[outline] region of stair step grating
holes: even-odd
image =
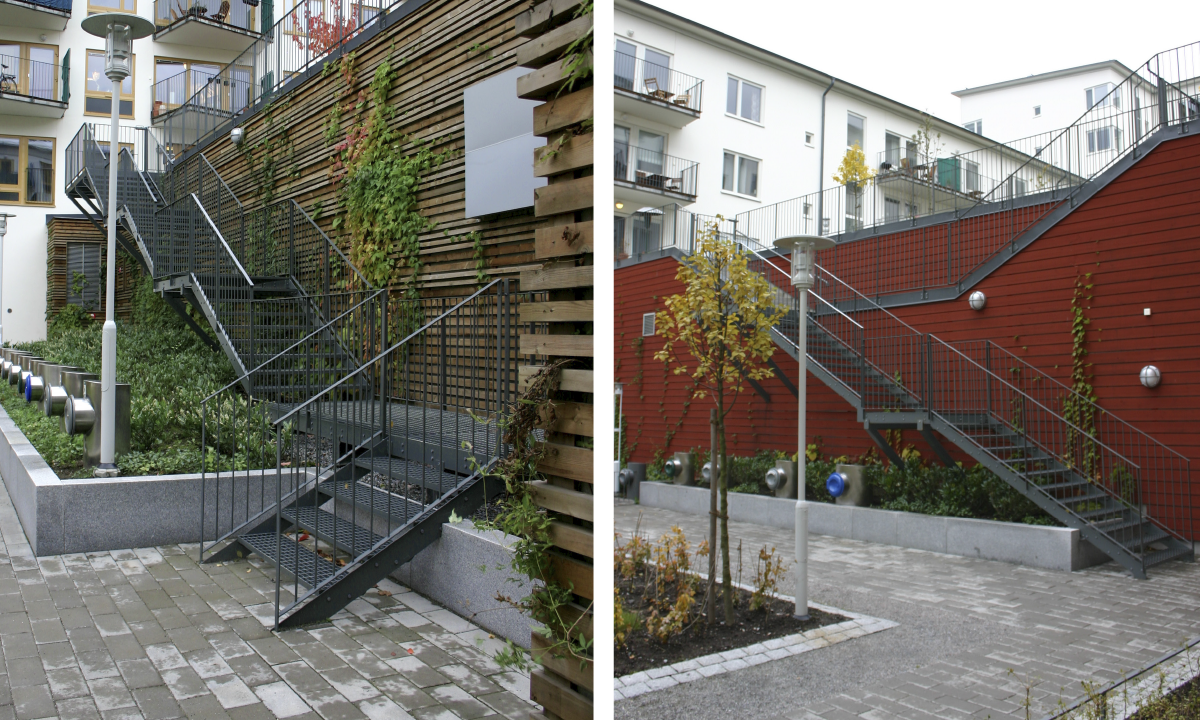
[[[333,514],[312,505],[292,506],[285,509],[282,514],[285,518],[317,536],[322,541],[329,542],[339,549],[356,556],[366,552],[382,539],[368,529],[355,524],[352,520],[337,517]]]
[[[255,533],[238,537],[240,542],[264,559],[294,575],[301,584],[311,587],[321,583],[336,573],[338,568],[332,563],[319,556],[286,535],[278,539],[283,562],[278,562],[274,555],[276,547],[276,533]],[[315,570],[315,584],[313,583]]]

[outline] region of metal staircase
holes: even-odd
[[[921,333],[821,268],[810,296],[807,330],[807,368],[854,407],[860,421],[893,463],[902,462],[879,432],[888,429],[918,430],[946,465],[956,464],[938,436],[942,436],[1063,524],[1080,530],[1082,536],[1141,579],[1148,568],[1174,558],[1193,559],[1189,460],[988,340],[948,343],[929,333]],[[777,344],[796,359],[798,355],[797,291],[790,285],[788,259],[745,238],[738,238],[750,256],[750,266],[775,286],[787,313],[772,330]]]
[[[244,207],[200,152],[176,164],[144,129],[137,153],[125,147],[118,156],[118,241],[154,280],[154,288],[208,343],[223,350],[239,378],[204,401],[202,448],[206,449],[201,512],[201,560],[209,563],[254,553],[276,567],[275,627],[327,619],[440,536],[441,525],[455,513],[466,518],[503,487],[501,481],[486,482],[486,471],[500,457],[502,419],[516,389],[516,316],[509,280],[495,280],[469,297],[407,301],[373,288],[303,210],[289,199],[251,210]],[[107,142],[86,124],[68,146],[66,191],[74,203],[103,230],[109,212]]]

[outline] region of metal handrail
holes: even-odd
[[[395,351],[468,303],[499,284],[508,281],[504,279],[494,279],[471,295],[463,299],[452,307],[412,332],[374,357],[365,361],[361,367],[348,374],[322,391],[327,392],[337,389],[349,381],[356,378],[371,365],[390,355]],[[283,424],[302,410],[307,410],[312,403],[316,402],[316,398],[312,398],[292,409],[273,423],[277,426]]]
[[[177,204],[185,202],[190,198],[201,213],[216,236],[227,255],[248,285],[253,286],[253,282],[215,224],[195,193],[189,193],[188,195],[173,202],[163,210],[169,210]]]
[[[864,327],[848,315],[835,305],[810,289],[807,294],[829,308],[860,329]],[[780,268],[768,259],[749,246],[743,245],[750,253],[786,276],[790,278],[790,268],[786,269]]]

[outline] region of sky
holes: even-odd
[[[953,91],[1106,60],[1117,60],[1134,70],[1160,51],[1200,41],[1200,1],[1077,2],[1017,0],[1005,3],[939,0],[904,4],[846,0],[803,2],[779,0],[647,0],[651,4],[949,121],[959,123],[959,101]]]

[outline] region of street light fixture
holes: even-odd
[[[798,500],[795,509],[796,567],[795,618],[808,620],[807,543],[808,514],[805,488],[806,460],[806,346],[807,296],[815,281],[816,251],[834,246],[835,242],[823,236],[802,235],[776,239],[774,246],[781,253],[791,253],[791,284],[797,289],[798,303],[798,357],[799,369],[798,396],[798,430],[799,444],[796,467]]]
[[[106,318],[103,328],[102,343],[100,463],[95,472],[96,477],[114,477],[119,473],[115,464],[116,398],[116,335],[115,312],[117,206],[120,89],[124,79],[130,76],[132,69],[132,41],[148,36],[154,32],[156,26],[148,20],[128,13],[112,12],[94,15],[81,21],[83,29],[91,35],[105,38],[105,74],[112,84],[110,125],[108,202],[106,208],[108,225],[107,258]]]
[[[0,346],[3,345],[2,315],[3,311],[2,278],[3,280],[3,241],[7,231],[7,220],[11,217],[16,217],[15,215],[4,213],[0,213]]]

